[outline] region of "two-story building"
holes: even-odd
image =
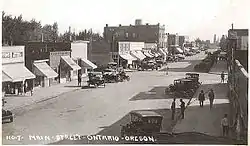
[[[25,47],[23,46],[3,46],[2,49],[2,85],[3,89],[1,90],[5,93],[10,94],[16,94],[21,93],[25,90],[24,87],[26,85],[26,81],[28,83],[30,88],[33,88],[32,84],[35,77],[36,76],[25,67],[25,61],[24,57],[25,53]]]

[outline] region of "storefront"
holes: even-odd
[[[60,83],[64,83],[67,82],[72,81],[73,77],[78,75],[73,73],[76,72],[78,72],[78,70],[81,70],[81,67],[73,61],[70,57],[71,56],[61,56],[61,58],[59,68]]]
[[[51,84],[56,80],[54,79],[59,76],[58,75],[58,74],[45,62],[50,60],[36,60],[38,61],[34,61],[33,66],[33,72],[36,76],[36,78],[34,82],[35,86],[47,87],[52,85]]]
[[[33,80],[31,80],[35,78],[35,75],[31,72],[25,67],[24,58],[24,46],[11,46],[5,47],[6,46],[2,47],[2,76],[3,80],[2,81],[3,85],[3,89],[6,94],[17,94],[25,92],[28,88],[33,88]],[[26,83],[27,81],[27,85]]]
[[[135,62],[132,62],[137,60],[137,59],[129,54],[130,53],[125,53],[127,54],[122,54],[118,55],[120,56],[120,65],[121,65],[125,68],[133,68],[131,67],[135,66]]]

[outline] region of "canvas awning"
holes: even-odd
[[[150,54],[149,53],[149,52],[144,52],[145,56],[149,57],[150,58],[154,57]]]
[[[79,70],[82,68],[74,62],[70,57],[71,56],[61,56],[61,59],[73,70]]]
[[[139,56],[141,56],[141,58],[145,59],[147,57],[141,52],[143,51],[136,51]]]
[[[176,47],[175,50],[180,53],[183,53],[183,50],[180,48]]]
[[[166,56],[166,52],[163,51],[163,49],[159,49],[159,51],[161,54],[162,55]]]
[[[120,54],[120,56],[124,59],[128,61],[128,64],[132,64],[132,61],[138,60],[129,54]]]
[[[95,64],[88,60],[83,58],[81,58],[82,63],[82,67],[93,69],[97,68],[97,66]]]
[[[45,62],[37,62],[32,63],[34,64],[34,74],[40,76],[46,76],[48,78],[54,78],[58,76],[58,74]]]
[[[2,82],[9,82],[13,80],[7,75],[7,74],[2,71]]]
[[[20,82],[25,80],[26,79],[34,79],[35,77],[35,75],[27,69],[24,65],[25,64],[20,63],[18,64],[11,64],[3,65],[2,67],[2,71],[10,78],[11,78],[12,83],[13,82]]]
[[[131,51],[131,55],[135,57],[139,60],[142,60],[146,57],[141,56],[137,51]]]

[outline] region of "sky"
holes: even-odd
[[[103,33],[103,30],[106,24],[113,26],[134,24],[135,19],[142,19],[142,23],[157,24],[157,23],[164,24],[167,33],[177,33],[180,35],[186,35],[193,39],[198,37],[203,40],[213,40],[213,35],[215,34],[220,37],[224,34],[227,34],[227,30],[231,28],[231,24],[233,23],[235,28],[249,28],[249,12],[250,0],[3,0],[2,8],[6,13],[15,16],[19,16],[21,13],[25,20],[30,20],[33,18],[42,23],[42,25],[57,22],[59,26],[59,32],[64,33],[71,26],[72,31],[78,32],[82,30],[92,28],[93,32]]]

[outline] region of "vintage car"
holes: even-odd
[[[152,60],[148,61],[144,61],[140,63],[142,64],[139,65],[139,70],[144,70],[142,71],[150,69],[153,70],[155,69],[158,70],[158,68],[156,64],[157,63]]]
[[[184,78],[180,78],[182,79],[178,79],[174,80],[174,84],[168,85],[170,86],[165,89],[165,94],[167,94],[171,92],[178,96],[181,95],[189,96],[193,94],[195,90],[196,89],[197,89],[194,82],[191,80]]]
[[[2,123],[7,122],[5,121],[12,122],[13,122],[14,116],[14,115],[11,111],[2,109]]]
[[[195,73],[186,73],[186,79],[189,79],[199,84],[200,84],[199,79],[199,74]]]
[[[119,82],[119,76],[118,72],[114,69],[106,69],[103,71],[103,75],[105,82],[106,83],[110,83]]]
[[[91,72],[89,73],[88,74],[89,80],[87,81],[89,88],[92,84],[93,85],[96,87],[103,85],[101,86],[105,87],[105,84],[102,72]]]
[[[156,63],[158,68],[162,67],[165,63],[163,59],[156,59]]]
[[[126,75],[125,71],[122,71],[118,73],[119,77],[119,80],[124,81],[125,80],[129,81],[130,79],[131,78],[127,75]]]
[[[152,135],[161,131],[162,122],[163,116],[153,111],[144,111],[140,110],[142,111],[134,111],[130,112],[130,114],[131,122],[126,125],[122,126],[121,131],[121,136],[127,136],[131,135],[132,136],[139,135],[143,136]]]

